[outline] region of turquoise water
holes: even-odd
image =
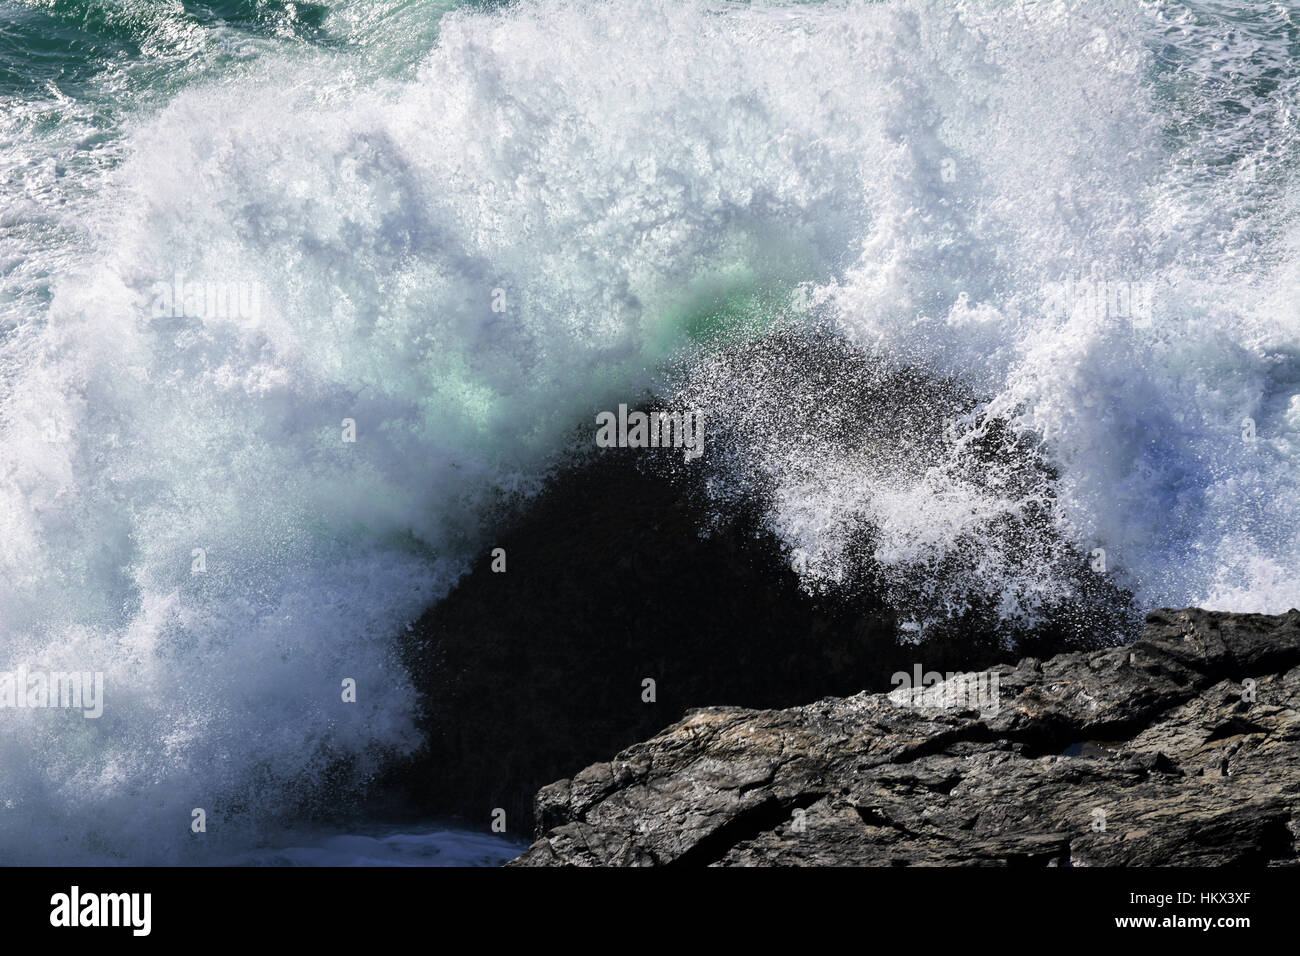
[[[416,748],[413,688],[398,662],[393,637],[448,588],[487,542],[494,505],[532,490],[594,411],[679,386],[744,415],[764,392],[718,352],[718,333],[817,319],[866,349],[963,383],[1042,446],[1056,469],[1057,532],[1084,554],[1097,550],[1142,603],[1279,611],[1300,603],[1297,456],[1300,452],[1300,231],[1296,230],[1297,6],[1153,2],[809,4],[539,2],[460,6],[421,2],[0,2],[0,669],[103,671],[108,692],[101,720],[35,711],[0,713],[0,858],[15,861],[213,861],[274,844],[308,794],[360,789],[388,759]],[[769,518],[810,587],[845,576],[852,528],[876,527],[874,561],[900,581],[956,558],[939,605],[982,593],[1017,618],[1070,595],[1048,564],[1027,568],[999,531],[1045,490],[962,478],[963,422],[939,458],[809,446],[789,420],[746,419],[731,465],[770,492]],[[1052,290],[1067,279],[1151,290],[1148,316],[1053,306]],[[214,822],[203,839],[188,830],[196,806]],[[339,701],[342,678],[363,689],[356,706]],[[207,287],[233,290],[218,308]]]

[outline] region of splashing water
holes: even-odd
[[[446,591],[482,546],[493,506],[534,489],[576,423],[660,383],[666,361],[716,371],[712,324],[737,319],[753,332],[790,319],[785,296],[803,287],[814,316],[866,352],[955,383],[1040,446],[1056,471],[1057,530],[1083,553],[1099,548],[1140,602],[1278,612],[1299,603],[1300,233],[1296,221],[1298,7],[1286,4],[1114,3],[759,5],[541,2],[447,10],[447,3],[217,4],[201,17],[178,3],[54,1],[0,4],[0,224],[0,669],[103,671],[105,715],[7,710],[0,717],[0,856],[9,861],[198,860],[247,847],[302,810],[304,794],[355,790],[388,758],[415,748],[414,691],[393,650],[403,625]],[[868,474],[825,449],[766,456],[758,440],[747,451],[767,469],[773,520],[811,578],[842,573],[844,516],[871,515],[880,530],[873,559],[903,572],[969,540],[980,518],[1024,507],[1024,489],[936,484],[944,460]],[[1021,612],[1034,591],[996,560],[970,571]],[[1068,281],[1090,292],[1062,306],[1052,293]],[[212,820],[203,838],[189,832],[194,807]],[[342,679],[357,680],[358,704],[340,703]]]

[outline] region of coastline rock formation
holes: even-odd
[[[984,674],[985,685],[996,674],[997,706],[978,709],[960,702],[972,675],[958,676],[932,688],[834,698],[780,710],[698,708],[660,734],[542,789],[536,797],[537,842],[512,865],[976,865],[1015,866],[1297,865],[1300,820],[1300,610],[1276,616],[1187,610],[1152,611],[1140,640],[1128,645],[1000,666]]]
[[[540,786],[663,730],[691,707],[720,702],[756,708],[782,708],[821,697],[889,688],[889,676],[920,658],[942,671],[988,667],[1005,658],[1006,633],[995,612],[955,617],[947,627],[935,627],[922,644],[900,645],[897,619],[869,585],[848,593],[815,596],[804,590],[755,502],[738,502],[724,522],[714,519],[703,487],[705,472],[673,480],[644,465],[655,450],[608,449],[559,476],[491,541],[505,552],[506,573],[494,573],[489,551],[450,594],[420,619],[406,636],[407,668],[423,694],[424,749],[412,760],[396,766],[378,789],[418,814],[454,815],[477,825],[502,808],[509,833],[526,839],[534,832],[533,799]],[[1015,644],[1019,653],[1046,657],[1062,651],[1115,644],[1127,639],[1128,599],[1103,576],[1087,573],[1093,603],[1076,605]],[[653,699],[647,701],[646,679],[655,681]]]
[[[677,447],[596,448],[592,429],[600,412],[579,426],[536,493],[502,498],[500,512],[484,520],[490,539],[467,527],[479,556],[455,588],[402,634],[403,663],[420,695],[421,752],[391,765],[376,790],[413,815],[454,815],[473,826],[504,810],[508,834],[530,837],[537,788],[661,731],[690,708],[721,703],[752,708],[783,708],[829,696],[886,690],[891,674],[920,660],[941,671],[983,669],[1016,654],[1042,657],[1128,643],[1142,627],[1131,594],[1059,532],[1054,471],[1035,442],[983,408],[970,388],[862,351],[833,329],[778,326],[758,338],[729,341],[659,394],[626,397],[636,412],[688,408],[707,422],[707,452],[691,461]],[[809,574],[806,544],[781,532],[779,499],[794,485],[852,506],[828,508],[827,573]],[[886,546],[865,490],[838,484],[842,474],[960,505],[960,515],[939,509]],[[876,555],[899,545],[907,556],[881,563]]]

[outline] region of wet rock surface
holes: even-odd
[[[967,694],[973,678],[959,677],[919,692],[865,693],[782,709],[704,708],[609,760],[542,788],[536,798],[537,841],[514,865],[973,865],[1018,866],[1297,865],[1300,793],[1300,610],[1276,616],[1211,612],[1194,609],[1152,611],[1141,638],[1130,645],[1007,664],[983,673],[983,689],[997,676],[994,703]]]

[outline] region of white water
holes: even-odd
[[[1295,50],[1294,13],[1261,3],[1253,29],[1201,25],[1173,4],[882,5],[773,7],[539,2],[492,14],[456,12],[431,29],[441,5],[340,4],[323,28],[338,45],[263,38],[235,59],[202,50],[192,81],[134,98],[109,143],[76,149],[65,127],[20,126],[5,136],[7,229],[0,252],[14,295],[0,363],[0,668],[104,670],[108,691],[103,719],[33,711],[0,713],[0,858],[16,861],[209,859],[266,837],[341,757],[355,759],[358,783],[386,757],[415,747],[412,688],[394,658],[392,636],[444,591],[489,541],[481,518],[500,496],[529,491],[570,428],[655,382],[661,361],[693,348],[687,330],[716,303],[812,282],[815,307],[863,346],[965,381],[1044,439],[1059,469],[1063,531],[1085,551],[1099,546],[1142,603],[1279,611],[1300,603],[1296,457],[1300,452],[1300,231],[1294,223],[1295,70],[1265,96],[1250,92]],[[833,574],[844,521],[862,513],[885,519],[879,560],[904,568],[953,542],[959,509],[993,514],[1018,502],[933,493],[933,475],[870,483],[840,461],[793,455],[771,461],[779,493],[773,518],[809,575]],[[1109,278],[1154,283],[1153,328],[1045,311],[1044,288],[1096,265]],[[175,278],[258,284],[258,320],[151,316],[151,288]],[[167,20],[164,60],[191,34]],[[209,833],[189,833],[192,808],[208,809]],[[359,704],[340,703],[342,678],[358,680]],[[1253,446],[1239,438],[1245,416],[1258,423]],[[357,442],[341,441],[342,419],[356,420]],[[206,572],[192,573],[193,549],[205,549]],[[128,90],[153,77],[125,72]]]

